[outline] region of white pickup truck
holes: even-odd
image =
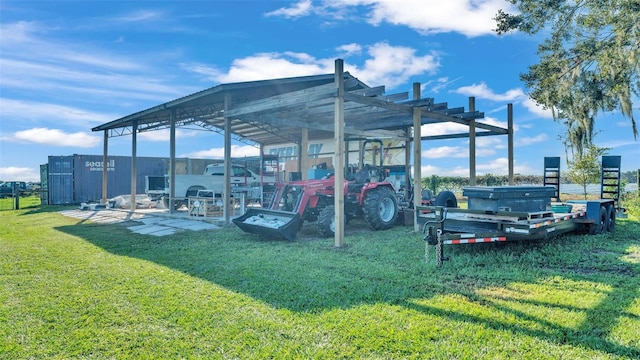
[[[220,197],[223,191],[224,185],[224,164],[211,164],[206,166],[203,175],[195,175],[175,174],[175,193],[176,207],[178,207],[191,196],[196,196],[199,190],[212,190],[216,197]],[[270,184],[275,183],[276,179],[272,176],[261,176],[242,166],[236,165],[231,165],[231,186],[238,186],[259,187],[264,184]],[[163,176],[146,176],[145,187],[145,193],[153,200],[157,200],[162,199],[167,207],[170,189],[169,179],[169,175]]]

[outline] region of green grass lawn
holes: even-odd
[[[131,233],[122,224],[100,225],[62,216],[57,206],[0,212],[0,359],[55,358],[171,358],[273,358],[460,359],[475,358],[579,359],[640,358],[640,223],[637,217],[618,221],[615,233],[593,236],[573,235],[542,242],[445,246],[446,255],[452,258],[441,268],[426,262],[423,235],[412,233],[412,228],[399,226],[387,231],[369,232],[356,222],[347,227],[346,248],[335,249],[332,239],[319,238],[306,228],[294,242],[264,240],[232,228],[211,231],[185,232],[159,238]]]

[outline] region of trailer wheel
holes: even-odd
[[[334,206],[325,206],[320,212],[318,216],[317,223],[317,231],[324,237],[329,237],[335,235],[335,210]]]
[[[600,206],[598,219],[595,225],[596,225],[595,234],[601,234],[606,233],[607,229],[608,218],[608,214],[606,209],[604,206]]]
[[[388,187],[378,187],[367,192],[364,201],[363,207],[364,219],[371,228],[375,230],[383,230],[391,228],[396,222],[398,215],[398,209],[397,200],[394,192]]]
[[[450,191],[442,191],[436,196],[435,201],[435,205],[438,206],[442,206],[450,208],[456,208],[458,207],[457,200],[454,194]]]
[[[609,232],[613,232],[615,228],[615,224],[616,218],[615,209],[613,205],[607,207],[607,218],[606,231]]]

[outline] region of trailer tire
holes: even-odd
[[[394,192],[389,187],[383,186],[371,190],[366,193],[363,206],[364,219],[371,228],[375,230],[383,230],[391,228],[396,223],[398,215],[398,210],[397,200]]]
[[[606,209],[604,206],[600,206],[599,211],[599,216],[595,225],[596,226],[595,233],[596,234],[602,234],[607,232],[608,214]]]
[[[607,218],[606,231],[609,232],[613,232],[615,228],[615,224],[616,218],[615,209],[613,205],[607,207]]]
[[[457,200],[454,194],[450,191],[442,191],[436,196],[435,201],[435,206],[442,206],[450,208],[456,208],[458,207]]]
[[[335,232],[335,210],[334,206],[325,206],[320,212],[318,216],[317,223],[317,230],[323,237],[327,237],[334,236]]]

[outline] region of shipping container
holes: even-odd
[[[100,201],[102,193],[103,155],[79,155],[75,154],[70,156],[49,156],[48,169],[48,199],[47,203],[52,205],[69,204],[78,204],[83,202]],[[131,157],[121,156],[107,156],[107,196],[111,198],[117,196],[131,193]],[[144,193],[144,175],[162,175],[168,170],[168,159],[162,158],[137,157],[137,193]]]
[[[41,181],[43,185],[43,204],[61,205],[66,204],[79,204],[83,202],[99,202],[102,196],[103,160],[103,155],[81,155],[76,154],[68,156],[49,156],[48,163],[41,166]],[[111,198],[121,195],[131,195],[131,176],[132,158],[127,156],[107,156],[107,197]],[[145,176],[163,176],[169,173],[170,159],[157,157],[137,157],[137,167],[136,194],[145,194]],[[222,160],[202,159],[178,158],[176,162],[176,174],[203,174],[205,169],[208,164],[220,162]]]

